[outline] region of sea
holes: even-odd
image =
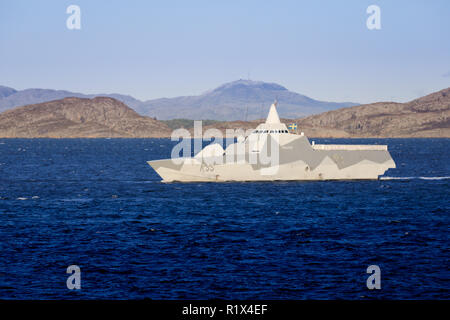
[[[0,299],[333,299],[450,299],[449,241],[450,211],[450,139],[313,139],[317,143],[344,144],[386,144],[397,166],[375,181],[256,182],[236,183],[163,183],[146,161],[170,157],[174,143],[168,139],[0,139]],[[76,280],[70,266],[79,267]],[[373,288],[375,276],[379,288]]]

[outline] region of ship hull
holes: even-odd
[[[176,181],[183,182],[216,182],[239,181],[304,181],[327,180],[377,180],[387,169],[396,167],[391,160],[382,164],[375,164],[368,162],[357,164],[342,170],[336,170],[331,166],[324,166],[312,171],[308,173],[301,171],[306,167],[306,163],[300,163],[289,166],[284,165],[277,168],[278,173],[271,175],[263,174],[260,170],[254,171],[250,165],[228,164],[214,166],[214,171],[210,172],[203,172],[200,170],[201,164],[190,164],[183,166],[183,170],[177,170],[159,165],[154,167],[150,160],[149,165],[153,167],[158,174],[162,178],[162,182],[172,182]],[[169,158],[168,162],[172,161]]]

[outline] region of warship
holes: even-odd
[[[246,136],[239,137],[224,149],[220,144],[216,143],[209,144],[193,157],[183,157],[161,160],[147,161],[162,179],[162,182],[215,182],[238,181],[277,181],[300,180],[377,180],[386,170],[397,167],[388,150],[387,145],[352,145],[320,144],[310,143],[309,139],[301,132],[289,130],[285,123],[281,122],[277,112],[277,102],[271,105],[266,121],[258,126]]]

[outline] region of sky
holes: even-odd
[[[335,0],[325,1],[251,1],[241,0],[169,1],[44,0],[38,1],[0,0],[0,84],[20,90],[28,88],[60,89],[84,93],[115,93],[128,94],[142,100],[185,95],[197,95],[230,81],[246,79],[278,83],[293,91],[324,101],[369,103],[379,101],[407,101],[450,86],[450,0],[417,1]],[[67,29],[66,22],[70,15],[65,12],[69,5],[78,5],[81,11],[81,29]],[[377,5],[380,9],[381,29],[369,30],[365,24],[370,15],[366,11],[369,5]]]

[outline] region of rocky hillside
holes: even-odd
[[[0,113],[0,137],[36,138],[40,137],[57,138],[74,138],[79,137],[86,138],[109,137],[158,137],[170,135],[171,130],[166,124],[151,118],[141,116],[121,102],[112,98],[101,97],[91,99],[85,98],[68,98],[37,104],[19,107]]]
[[[331,111],[296,120],[298,127],[308,135],[316,137],[450,137],[450,87],[415,100],[405,103],[382,102]]]

